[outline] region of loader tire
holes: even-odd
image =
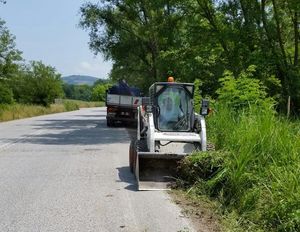
[[[137,141],[136,145],[137,151],[146,152],[148,151],[147,146],[147,141],[143,139],[142,139],[138,141]]]
[[[130,144],[129,155],[130,172],[135,173],[137,158],[137,153],[140,151],[147,151],[147,145],[146,140],[138,140],[134,139],[136,140],[132,140]]]
[[[134,172],[134,164],[135,160],[134,159],[134,155],[136,144],[136,140],[132,140],[130,144],[129,151],[129,164],[130,170],[133,174]]]

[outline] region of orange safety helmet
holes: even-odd
[[[169,78],[168,76],[168,82],[174,82],[174,77],[170,76]]]

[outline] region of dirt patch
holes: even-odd
[[[181,212],[184,217],[189,218],[198,232],[221,232],[220,217],[217,215],[211,202],[209,202],[204,199],[191,197],[184,192],[179,190],[173,190],[169,192],[169,193],[174,203],[178,205],[182,210]]]

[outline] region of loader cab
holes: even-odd
[[[180,83],[161,82],[153,84],[150,88],[150,102],[152,106],[152,111],[154,119],[155,128],[160,131],[167,132],[188,131],[192,131],[194,118],[193,105],[194,85],[189,83]]]

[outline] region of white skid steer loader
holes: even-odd
[[[175,181],[176,175],[177,163],[186,156],[197,150],[202,151],[206,151],[206,134],[205,117],[208,113],[208,100],[202,100],[202,105],[200,114],[195,113],[193,107],[194,85],[190,83],[161,82],[152,84],[149,90],[149,98],[142,98],[142,105],[138,107],[137,139],[131,142],[129,152],[130,169],[136,176],[138,186],[138,190],[165,190],[170,189],[170,184]]]

